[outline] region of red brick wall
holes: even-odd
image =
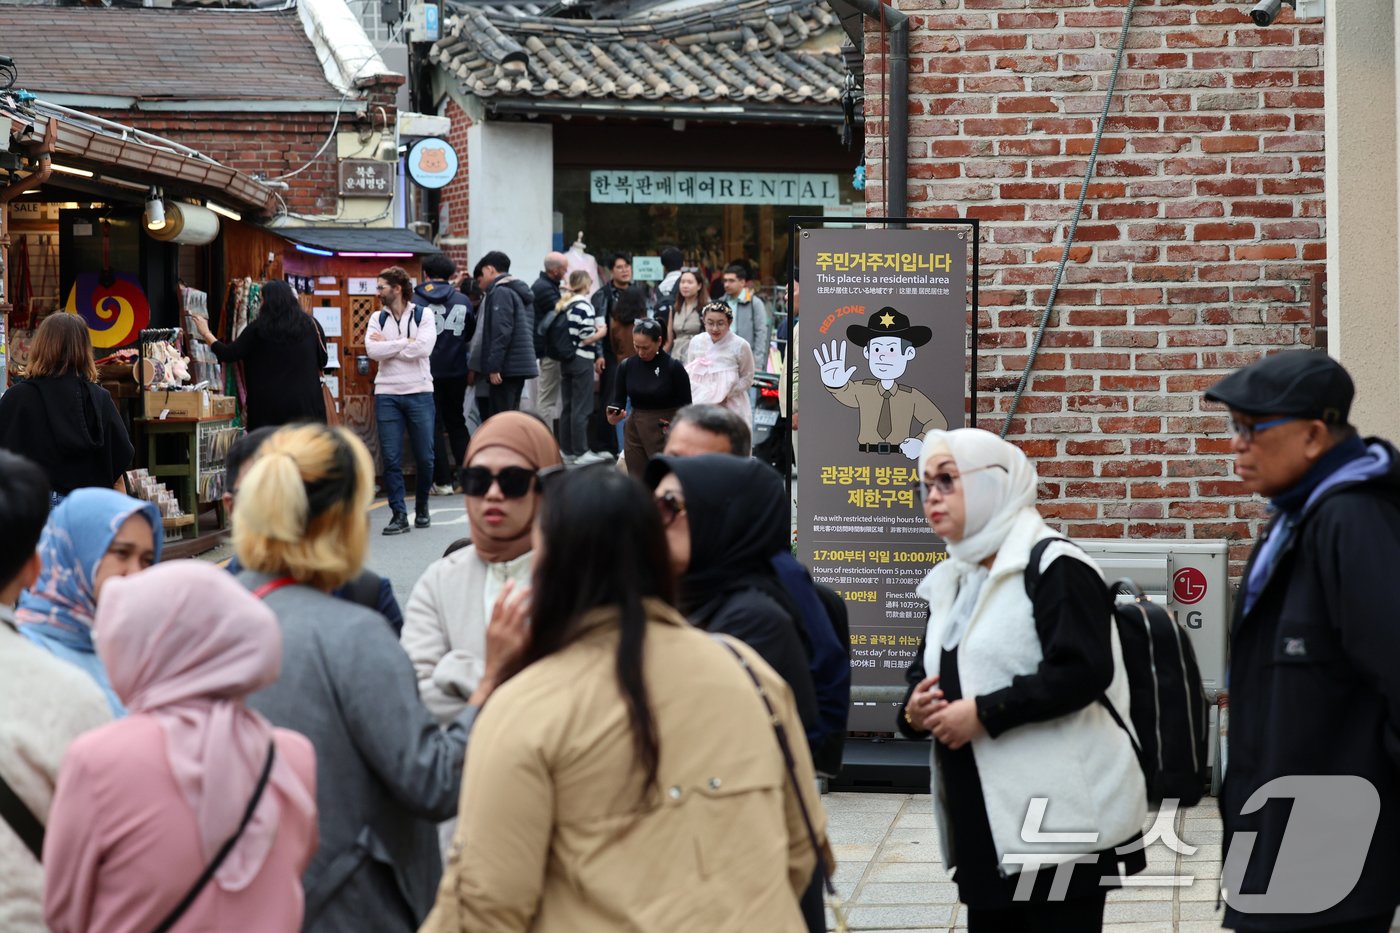
[[[299,169],[313,158],[330,135],[335,119],[334,113],[197,113],[187,114],[93,110],[94,114],[164,137],[194,149],[236,170],[268,179]],[[280,193],[291,213],[334,216],[337,211],[338,172],[336,144],[332,140],[314,164],[287,181],[290,188]],[[393,98],[402,79],[374,83],[360,90],[368,98],[368,119],[377,128],[386,121],[391,128],[398,117]],[[354,127],[353,114],[357,102],[350,100],[341,116],[340,130]],[[375,153],[368,150],[364,157],[375,158]]]
[[[240,172],[271,178],[299,168],[309,161],[329,135],[334,115],[279,113],[262,114],[232,113],[174,114],[121,111],[94,113],[158,135],[190,147]],[[314,165],[287,181],[291,188],[280,193],[293,213],[334,215],[337,209],[337,177],[335,143],[331,143]]]
[[[1249,0],[1163,0],[1136,10],[1096,172],[1049,330],[1011,432],[1040,469],[1043,513],[1070,534],[1091,537],[1231,539],[1232,572],[1236,575],[1265,510],[1233,481],[1226,419],[1217,406],[1202,404],[1201,391],[1229,371],[1273,349],[1310,345],[1308,277],[1325,263],[1321,23],[1297,23],[1288,9],[1273,28],[1259,29],[1248,21]],[[1001,428],[1061,254],[1107,82],[1125,6],[1123,0],[899,0],[899,8],[911,14],[909,207],[912,215],[981,218],[981,333],[977,350],[978,416],[982,427]],[[882,213],[884,122],[879,28],[868,23],[865,61],[869,213]]]
[[[441,213],[447,217],[447,222],[440,230],[441,237],[460,238],[465,241],[468,235],[469,180],[467,163],[468,155],[468,130],[471,124],[470,119],[458,104],[449,98],[442,113],[450,119],[452,125],[447,139],[458,155],[459,167],[456,176],[441,192]],[[460,267],[471,267],[467,247],[463,241],[461,245],[444,245],[443,250]]]

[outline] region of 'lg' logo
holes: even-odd
[[[1199,602],[1205,597],[1207,589],[1207,578],[1203,572],[1196,568],[1188,567],[1180,570],[1173,576],[1173,597],[1178,604],[1189,605]]]

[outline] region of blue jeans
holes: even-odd
[[[384,469],[384,486],[391,510],[396,514],[406,514],[405,487],[402,470],[403,436],[407,429],[417,469],[416,504],[418,512],[427,512],[433,475],[434,453],[435,403],[432,392],[406,395],[375,395],[375,406],[379,443]]]

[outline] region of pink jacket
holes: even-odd
[[[411,303],[397,321],[388,310],[375,311],[366,325],[365,344],[367,356],[379,363],[375,381],[375,393],[379,395],[405,395],[434,392],[430,366],[430,356],[437,337],[437,317],[430,311],[423,312],[421,323],[414,323],[414,307]],[[372,339],[380,333],[384,339]],[[381,329],[381,317],[385,321]]]
[[[153,717],[138,713],[88,733],[73,742],[64,760],[47,828],[45,846],[45,918],[53,933],[150,933],[191,889],[204,866],[195,816],[184,801],[165,754],[165,733]],[[285,805],[273,847],[259,874],[240,892],[227,892],[211,881],[172,930],[177,931],[258,931],[262,933],[293,933],[301,928],[304,904],[301,878],[318,844],[316,822],[299,816],[295,808]],[[315,755],[310,741],[295,732],[276,729],[276,753],[292,766],[314,798],[315,790]]]

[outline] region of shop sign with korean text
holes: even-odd
[[[373,159],[346,159],[339,162],[339,195],[343,197],[388,197],[394,193],[394,164]]]
[[[837,174],[698,171],[607,170],[590,172],[590,198],[592,203],[727,204],[758,204],[836,206],[840,205],[840,189]]]
[[[930,230],[816,229],[800,233],[801,323],[798,332],[802,387],[798,498],[798,555],[816,580],[839,592],[849,611],[853,686],[902,686],[904,672],[917,653],[926,628],[927,605],[915,589],[935,563],[946,558],[945,547],[925,522],[916,489],[918,459],[926,430],[964,427],[968,310],[968,231],[953,227]],[[893,733],[898,704],[852,703],[850,731]]]

